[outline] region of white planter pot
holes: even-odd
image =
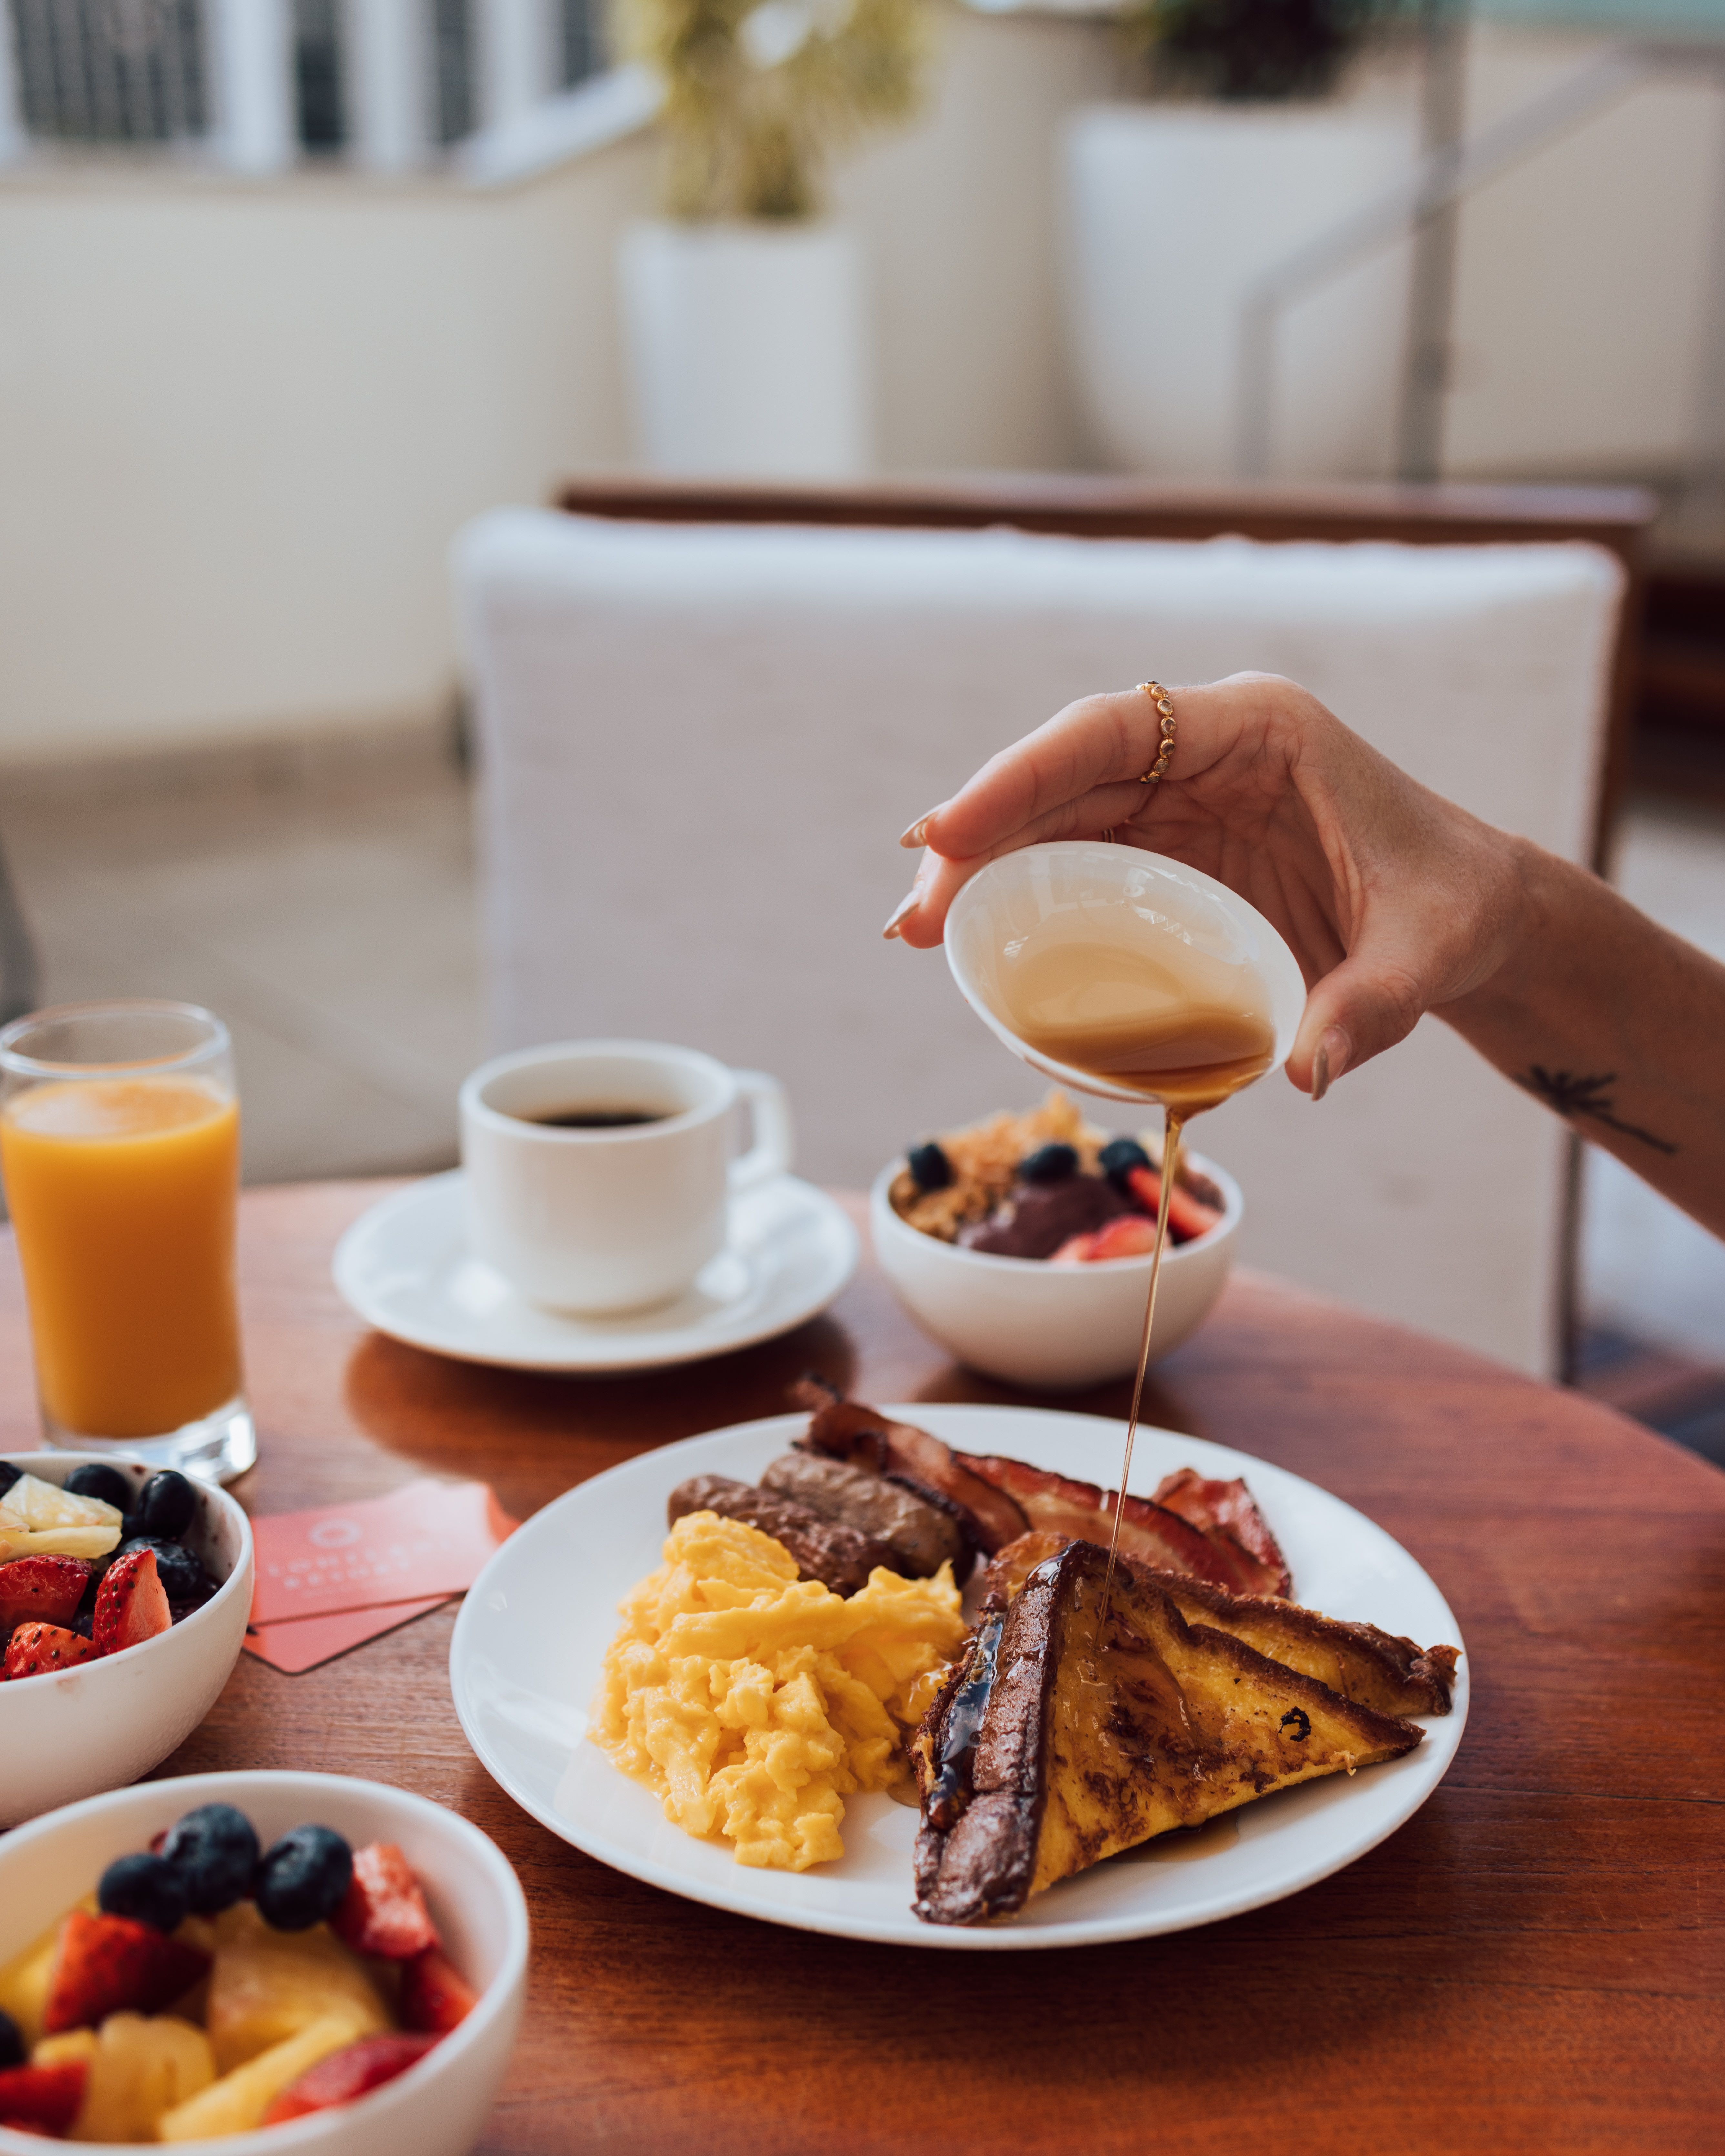
[[[1116,104],[1082,108],[1069,121],[1064,144],[1070,235],[1068,308],[1076,367],[1091,424],[1110,460],[1127,469],[1173,476],[1219,478],[1235,470],[1241,303],[1252,281],[1407,174],[1417,147],[1410,119],[1321,105],[1230,107]],[[1392,468],[1394,416],[1407,305],[1407,251],[1396,246],[1284,310],[1276,338],[1271,470],[1281,477],[1377,476]]]
[[[860,256],[850,235],[835,228],[656,223],[633,225],[622,238],[619,264],[639,454],[651,468],[677,472],[814,480],[855,476],[870,469],[873,454],[867,314]]]

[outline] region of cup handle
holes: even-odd
[[[732,1070],[739,1094],[750,1103],[755,1141],[750,1151],[728,1165],[729,1191],[734,1195],[790,1169],[793,1155],[793,1132],[788,1099],[783,1086],[773,1077],[758,1071]]]

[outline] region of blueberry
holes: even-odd
[[[22,1476],[23,1471],[7,1461],[0,1460],[0,1495],[3,1495]]]
[[[1103,1173],[1123,1195],[1130,1195],[1129,1173],[1135,1168],[1153,1167],[1150,1158],[1142,1145],[1130,1137],[1117,1137],[1101,1148],[1098,1162]]]
[[[1021,1180],[1034,1184],[1051,1183],[1068,1179],[1078,1172],[1079,1162],[1076,1150],[1069,1144],[1056,1142],[1044,1145],[1019,1163],[1018,1173]]]
[[[109,1865],[101,1876],[98,1896],[100,1907],[104,1914],[129,1918],[163,1933],[174,1932],[187,1914],[188,1901],[185,1877],[161,1856],[140,1853],[123,1856]]]
[[[257,1835],[244,1815],[231,1805],[218,1803],[198,1807],[177,1820],[162,1841],[161,1854],[184,1881],[189,1909],[200,1915],[213,1915],[238,1902],[249,1893],[259,1856]]]
[[[26,2051],[18,2026],[8,2014],[0,2010],[0,2070],[7,2070],[24,2064]]]
[[[113,1553],[116,1559],[133,1550],[148,1548],[156,1553],[158,1575],[170,1602],[198,1602],[207,1599],[213,1586],[200,1561],[180,1543],[155,1537],[140,1536],[122,1543]]]
[[[164,1470],[149,1477],[138,1499],[138,1511],[145,1523],[144,1532],[153,1537],[177,1538],[190,1527],[198,1514],[198,1501],[195,1487],[187,1477],[173,1470]]]
[[[122,1513],[121,1532],[122,1543],[148,1537],[148,1532],[141,1512],[131,1511]]]
[[[113,1506],[124,1515],[133,1502],[133,1486],[129,1479],[112,1466],[99,1464],[83,1464],[74,1468],[65,1478],[62,1486],[69,1493],[92,1498]]]
[[[254,1875],[254,1891],[259,1911],[269,1924],[280,1931],[302,1931],[332,1916],[346,1897],[353,1871],[350,1845],[338,1834],[325,1826],[308,1824],[289,1831],[262,1856]]]
[[[77,1635],[88,1640],[93,1640],[93,1609],[80,1608],[68,1622],[67,1628]]]
[[[951,1163],[938,1143],[931,1141],[911,1148],[907,1155],[907,1163],[913,1179],[922,1191],[932,1191],[948,1187],[955,1180]]]

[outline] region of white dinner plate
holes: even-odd
[[[689,1475],[711,1471],[751,1481],[807,1427],[807,1415],[783,1415],[735,1426],[649,1452],[583,1483],[531,1517],[492,1557],[466,1598],[451,1643],[451,1682],[457,1713],[474,1751],[501,1787],[554,1833],[606,1864],[678,1895],[768,1922],[865,1940],[965,1950],[1009,1950],[1089,1944],[1176,1931],[1248,1911],[1308,1887],[1364,1854],[1408,1820],[1436,1787],[1455,1755],[1467,1716],[1468,1676],[1463,1661],[1450,1716],[1428,1719],[1425,1743],[1401,1759],[1286,1791],[1237,1812],[1237,1834],[1167,1837],[1153,1858],[1131,1852],[1037,1897],[1018,1918],[977,1929],[922,1924],[911,1912],[915,1811],[882,1794],[846,1799],[843,1860],[796,1875],[737,1866],[726,1846],[694,1840],[665,1819],[658,1799],[585,1739],[588,1712],[623,1594],[660,1562],[666,1496]],[[1244,1475],[1288,1558],[1298,1599],[1336,1617],[1368,1620],[1425,1645],[1462,1643],[1453,1614],[1429,1576],[1385,1532],[1313,1484],[1249,1455],[1158,1428],[1140,1429],[1131,1487],[1147,1494],[1168,1471],[1188,1463],[1211,1477]],[[921,1404],[885,1409],[966,1450],[1005,1454],[1106,1486],[1117,1481],[1124,1426],[1092,1416],[1008,1407]]]
[[[793,1176],[781,1176],[732,1198],[728,1243],[685,1296],[650,1310],[619,1317],[583,1318],[545,1311],[525,1301],[468,1246],[464,1178],[458,1170],[421,1181],[370,1208],[341,1237],[332,1263],[336,1286],[351,1306],[377,1330],[430,1352],[480,1363],[569,1373],[614,1373],[665,1367],[742,1348],[790,1331],[827,1307],[850,1281],[859,1258],[858,1236],[846,1213],[826,1194]]]

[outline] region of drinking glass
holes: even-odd
[[[228,1033],[212,1013],[188,1004],[131,1000],[62,1005],[23,1017],[0,1031],[0,1166],[25,1280],[44,1431],[51,1446],[121,1454],[226,1482],[256,1459],[254,1430],[243,1393],[234,1249],[239,1167],[239,1111]]]

